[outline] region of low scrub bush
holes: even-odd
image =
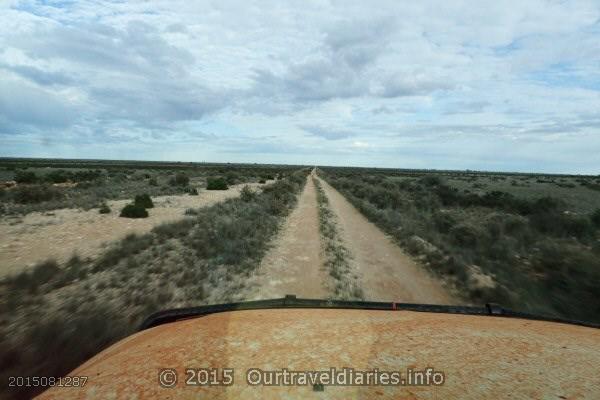
[[[452,238],[455,243],[461,246],[471,247],[475,247],[478,243],[481,237],[481,232],[473,226],[461,223],[453,227],[449,230],[450,237]]]
[[[153,243],[153,236],[149,234],[142,235],[130,234],[123,239],[103,254],[96,262],[94,266],[94,270],[95,272],[116,266],[120,261],[137,254],[151,246]]]
[[[597,300],[598,287],[600,287],[600,259],[592,254],[582,252],[578,249],[556,242],[549,242],[543,245],[539,254],[534,261],[534,266],[539,273],[543,274],[542,283],[551,296],[547,296],[547,300],[558,313],[574,319],[589,320],[597,319],[600,314],[600,304]]]
[[[59,169],[60,170],[54,170],[48,173],[44,176],[44,180],[48,182],[55,183],[62,183],[66,182],[70,179],[70,175],[67,171]]]
[[[246,185],[242,189],[240,195],[241,200],[245,202],[249,202],[255,199],[256,197],[256,192],[253,191],[250,187]]]
[[[189,183],[189,177],[186,175],[182,173],[178,173],[169,180],[169,184],[173,186],[187,186]]]
[[[226,183],[225,179],[218,177],[220,178],[208,178],[207,181],[207,190],[227,190],[228,188],[227,181]]]
[[[444,233],[448,233],[451,228],[457,224],[457,220],[454,216],[449,213],[445,212],[436,212],[433,216],[434,223],[440,232]]]
[[[226,183],[229,185],[233,185],[236,184],[239,179],[239,175],[236,172],[230,171],[225,176]]]
[[[433,175],[429,175],[419,179],[419,182],[424,185],[429,187],[441,185],[443,183],[442,179],[438,176]]]
[[[18,171],[15,173],[14,180],[18,183],[24,183],[29,184],[34,183],[38,181],[38,177],[37,176],[34,172],[30,171]]]
[[[562,213],[537,213],[530,217],[531,226],[538,231],[543,234],[559,237],[575,237],[579,239],[584,239],[593,236],[594,232],[594,228],[589,219],[579,216]]]
[[[600,208],[594,211],[591,216],[590,219],[592,223],[596,228],[600,228]]]
[[[20,186],[16,188],[13,192],[15,202],[22,204],[40,203],[41,202],[48,201],[61,198],[62,194],[59,189],[50,186],[42,185],[30,185],[26,186]]]
[[[145,218],[149,216],[149,215],[145,207],[142,206],[137,204],[128,204],[121,210],[120,217],[133,218]]]
[[[147,209],[148,208],[153,208],[154,206],[153,202],[151,198],[148,194],[143,194],[139,195],[136,195],[134,201],[135,206],[139,206]]]
[[[190,195],[198,195],[199,193],[197,189],[195,188],[191,188],[186,192]]]
[[[31,271],[24,271],[13,277],[7,278],[6,283],[14,290],[24,290],[30,293],[37,293],[39,286],[47,283],[61,271],[55,260],[49,260],[36,265]]]
[[[109,206],[108,206],[106,202],[102,203],[99,209],[99,213],[102,214],[107,214],[111,212],[111,210]]]

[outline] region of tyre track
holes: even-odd
[[[437,304],[455,304],[459,303],[442,284],[416,263],[408,256],[382,231],[369,221],[336,190],[324,180],[317,177],[328,198],[333,212],[337,215],[340,228],[340,235],[346,246],[352,253],[353,270],[359,273],[361,284],[366,300],[406,302]]]
[[[265,256],[255,274],[248,281],[249,293],[242,297],[249,299],[266,299],[282,297],[288,294],[293,294],[299,297],[310,298],[328,298],[328,291],[326,285],[327,276],[323,269],[321,251],[316,192],[311,173],[307,178],[306,184],[298,199],[298,203],[292,213],[288,216],[280,233],[275,240],[271,249]]]

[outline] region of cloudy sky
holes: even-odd
[[[600,173],[600,1],[414,1],[185,1],[171,0],[147,1],[22,1],[0,0],[0,156],[21,156],[276,163],[580,173]]]

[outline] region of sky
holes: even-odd
[[[600,1],[375,1],[190,1],[186,0],[126,1],[79,0],[71,1],[0,0],[0,156],[262,163],[600,174]]]

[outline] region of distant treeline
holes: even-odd
[[[303,166],[295,165],[287,165],[265,164],[223,163],[185,162],[140,161],[128,160],[102,160],[80,159],[55,159],[33,158],[12,158],[0,157],[0,167],[9,168],[21,169],[30,167],[35,168],[49,167],[56,168],[96,168],[111,169],[115,168],[120,169],[124,168],[141,169],[181,169],[214,168],[223,168],[223,172],[233,167],[248,169],[297,169]]]

